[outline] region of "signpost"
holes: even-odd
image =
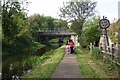
[[[107,30],[106,30],[110,25],[110,21],[108,19],[104,18],[104,17],[103,15],[103,19],[100,20],[99,23],[100,28],[104,31],[103,32],[105,31],[105,34],[104,35],[106,36],[107,44],[109,47],[109,43],[107,34]],[[105,50],[107,48],[106,44],[105,46]],[[109,48],[108,50],[110,51]]]

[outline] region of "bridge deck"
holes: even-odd
[[[39,32],[39,36],[67,36],[76,35],[76,33],[74,32],[63,32],[65,33],[59,32]]]

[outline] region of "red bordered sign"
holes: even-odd
[[[110,21],[107,19],[102,19],[99,21],[99,25],[101,29],[107,29],[110,25]]]

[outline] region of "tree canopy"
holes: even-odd
[[[29,27],[30,25],[30,31],[32,35],[32,36],[36,41],[38,36],[37,37],[38,33],[37,33],[39,29],[44,29],[42,30],[47,29],[52,29],[62,27],[63,28],[67,28],[68,26],[67,25],[67,21],[66,20],[58,19],[53,18],[49,16],[46,16],[38,14],[34,14],[28,17],[28,22],[30,23]]]
[[[3,55],[6,53],[9,55],[15,53],[27,53],[31,52],[31,53],[35,51],[38,48],[40,48],[40,43],[35,42],[31,36],[30,35],[29,26],[28,28],[29,24],[26,16],[25,9],[24,10],[22,6],[21,8],[22,4],[18,1],[16,2],[7,2],[3,4],[2,9],[2,46],[3,52],[2,56]]]
[[[101,33],[101,29],[99,28],[98,23],[100,19],[100,17],[95,16],[85,22],[84,26],[81,37],[80,42],[81,46],[86,47],[91,43],[92,43],[96,46],[98,46],[99,41]]]
[[[118,43],[119,40],[118,40],[120,36],[118,35],[120,32],[120,18],[118,21],[111,23],[110,27],[108,28],[109,32],[108,30],[109,34],[110,38],[111,38],[112,42],[117,43]]]
[[[63,7],[60,8],[60,17],[62,17],[68,20],[68,21],[74,23],[72,24],[77,24],[73,26],[72,25],[73,30],[75,30],[75,32],[79,34],[80,36],[81,34],[81,30],[83,26],[85,19],[89,17],[90,16],[94,15],[95,12],[96,2],[89,0],[73,0],[65,3],[63,3]],[[75,29],[79,29],[79,31],[76,31]]]

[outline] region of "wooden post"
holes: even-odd
[[[107,50],[106,39],[106,34],[104,34],[104,51],[105,51],[104,55],[106,58]]]
[[[99,47],[102,52],[102,44],[101,42]]]
[[[114,44],[110,45],[112,46],[111,58],[112,61],[110,62],[113,63],[113,56],[114,58],[113,54],[115,53]]]
[[[107,42],[107,46],[109,46],[109,43],[107,31],[105,28],[105,33]],[[107,50],[110,52],[110,49]]]

